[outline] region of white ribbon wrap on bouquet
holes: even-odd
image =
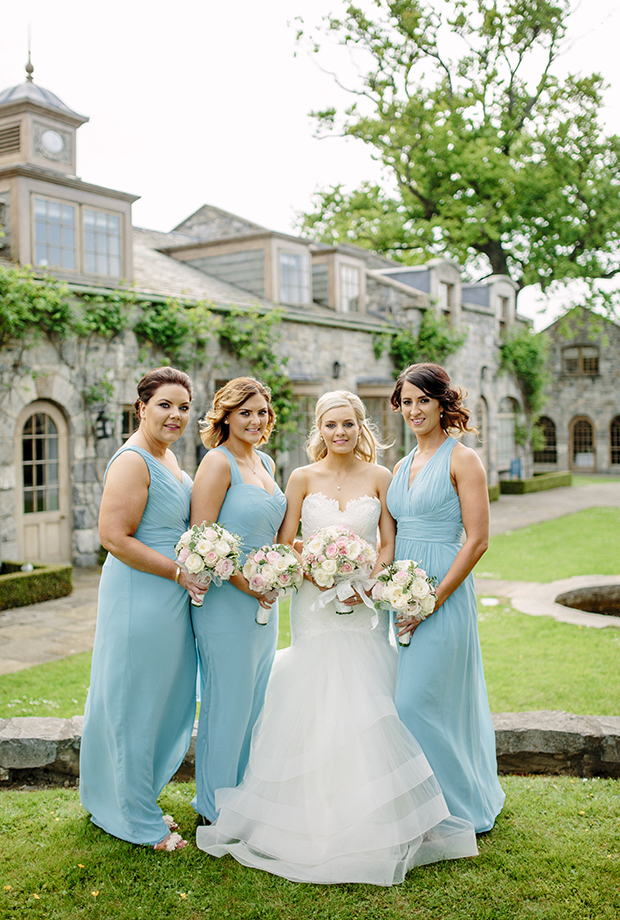
[[[334,601],[337,612],[344,614],[352,613],[352,609],[343,602],[356,591],[363,603],[373,611],[373,616],[370,627],[374,629],[378,623],[378,617],[372,600],[367,596],[366,592],[372,589],[374,582],[369,579],[357,579],[341,582],[328,590],[320,592],[320,595],[310,608],[311,611],[317,611]]]
[[[222,579],[220,576],[213,574],[206,574],[204,571],[193,576],[203,585],[208,588],[212,582],[217,586],[221,586],[226,579]],[[191,606],[201,607],[203,603],[204,594],[199,594],[197,600],[191,599]],[[182,565],[183,570],[187,572]]]

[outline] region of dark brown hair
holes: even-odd
[[[200,436],[205,447],[209,449],[219,446],[227,440],[229,435],[229,429],[226,423],[228,414],[241,406],[254,395],[260,395],[266,400],[268,412],[268,422],[263,436],[257,446],[265,444],[268,440],[276,421],[276,416],[271,403],[271,390],[253,377],[238,377],[228,382],[216,392],[213,401],[212,407],[200,422]]]
[[[467,395],[467,391],[459,387],[452,387],[450,378],[444,367],[434,363],[421,363],[412,365],[405,369],[398,378],[393,392],[390,398],[392,409],[398,413],[401,409],[401,396],[404,383],[408,382],[417,387],[429,397],[438,400],[440,407],[440,423],[443,430],[456,429],[461,432],[476,432],[477,428],[469,426],[470,412],[463,403]]]
[[[139,418],[139,405],[148,403],[158,388],[164,385],[171,384],[180,386],[187,390],[189,401],[193,399],[193,387],[192,382],[189,376],[183,372],[170,366],[162,366],[146,373],[137,384],[138,398],[135,403],[135,413]]]

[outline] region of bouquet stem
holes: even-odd
[[[256,623],[260,625],[267,625],[269,621],[271,610],[271,608],[264,608],[259,603],[258,609],[256,613]]]

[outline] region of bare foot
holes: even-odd
[[[153,849],[157,851],[164,850],[170,852],[176,850],[185,848],[188,844],[188,842],[182,838],[180,834],[176,833],[171,833],[159,843],[153,846]]]

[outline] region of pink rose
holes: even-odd
[[[215,570],[216,574],[225,579],[229,578],[233,571],[233,566],[230,560],[226,558],[219,560],[215,566]]]
[[[213,551],[209,551],[211,552],[207,553],[204,560],[206,565],[211,568],[215,568],[219,558],[217,553]]]
[[[336,545],[337,545],[339,549],[345,549],[347,545],[347,542],[345,538],[340,538],[336,541]]]
[[[190,554],[190,549],[187,547],[183,547],[179,553],[177,559],[180,564],[183,564],[187,558]]]
[[[252,590],[258,593],[262,593],[266,587],[267,583],[265,579],[258,573],[251,577],[249,584]]]
[[[399,570],[394,574],[393,579],[394,583],[401,585],[405,583],[409,577],[409,573],[403,570]]]
[[[266,555],[267,561],[272,564],[280,559],[280,554],[276,551],[269,551]]]
[[[284,572],[279,575],[279,580],[280,584],[284,585],[288,585],[291,580],[291,576],[288,572]]]
[[[321,564],[326,561],[326,557],[324,554],[320,554],[316,557],[316,561]]]
[[[203,533],[204,538],[211,542],[215,542],[219,539],[219,535],[215,530],[211,528],[207,528]]]
[[[260,562],[266,560],[266,556],[263,550],[258,550],[254,555],[254,559],[256,562]]]
[[[419,577],[426,577],[426,573],[423,569],[419,568],[415,568],[414,570],[414,574]]]
[[[327,546],[325,551],[325,555],[329,558],[335,558],[338,554],[338,548],[336,544],[332,543]]]
[[[343,561],[340,567],[340,571],[344,574],[349,574],[354,571],[353,565],[348,561]]]

